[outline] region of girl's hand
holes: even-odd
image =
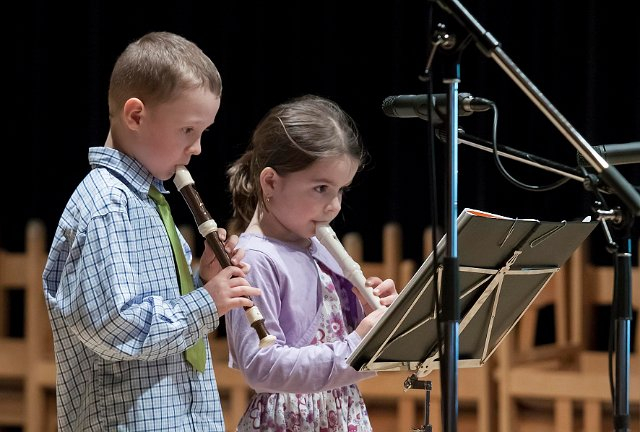
[[[363,318],[363,319],[358,325],[355,330],[360,336],[362,338],[368,333],[381,318],[388,309],[384,307],[382,308],[376,309]]]
[[[390,306],[395,300],[398,296],[398,294],[395,286],[395,282],[391,279],[386,279],[383,281],[377,277],[370,277],[367,281],[367,285],[373,287],[373,293],[380,298],[380,303],[384,306]]]
[[[395,287],[395,282],[391,279],[387,279],[383,281],[379,277],[373,276],[366,279],[366,286],[373,288],[373,294],[379,297],[381,305],[387,307],[392,304],[398,295],[397,291]],[[353,291],[358,298],[363,307],[366,314],[370,314],[374,309],[366,300],[354,286]]]

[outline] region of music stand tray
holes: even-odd
[[[484,364],[553,276],[594,229],[598,222],[589,220],[552,222],[530,219],[515,219],[468,208],[463,210],[457,219],[458,243],[460,320],[459,329],[459,367],[479,367]],[[446,234],[439,242],[436,249],[423,263],[384,315],[366,335],[346,361],[359,371],[415,371],[417,376],[421,377],[440,367],[439,358],[435,289],[441,290],[442,264],[446,243]],[[434,285],[434,256],[438,257],[436,270],[437,280]]]

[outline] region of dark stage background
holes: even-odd
[[[175,31],[196,42],[214,61],[222,73],[224,90],[221,109],[212,130],[203,138],[203,153],[189,165],[202,199],[219,224],[225,226],[231,211],[224,170],[244,150],[254,126],[270,107],[294,96],[312,92],[335,100],[356,119],[372,161],[359,175],[344,200],[342,216],[335,223],[336,232],[360,231],[365,237],[367,259],[379,260],[382,224],[392,220],[402,223],[406,258],[421,259],[423,229],[431,223],[430,176],[427,142],[428,122],[415,118],[390,118],[381,113],[381,101],[390,95],[427,93],[427,85],[417,79],[426,63],[433,26],[441,21],[462,41],[466,33],[451,17],[430,1],[352,2],[348,1],[296,2],[191,1],[145,2],[85,1],[69,7],[58,2],[28,0],[14,4],[17,12],[4,18],[11,33],[5,40],[5,83],[9,97],[2,162],[7,172],[2,200],[0,246],[17,250],[23,248],[24,228],[28,218],[43,218],[51,238],[66,201],[87,170],[87,147],[102,144],[108,130],[107,91],[111,67],[126,44],[151,30]],[[477,21],[501,43],[502,49],[591,145],[640,141],[640,34],[637,30],[637,16],[624,1],[542,2],[515,2],[508,0],[462,1]],[[493,100],[498,105],[498,143],[575,168],[577,151],[493,61],[471,43],[461,55],[459,91]],[[521,218],[574,219],[588,215],[594,199],[575,179],[551,192],[533,192],[519,189],[502,177],[489,153],[460,144],[458,210],[470,207]],[[561,177],[516,161],[502,160],[509,173],[528,184],[546,185]],[[487,111],[460,118],[460,125],[468,134],[491,140],[493,114]],[[446,143],[436,142],[435,152],[439,215],[445,214]],[[451,57],[439,52],[434,59],[433,92],[446,93],[444,66]],[[181,197],[175,192],[170,199],[177,223],[194,223]],[[633,185],[640,185],[638,165],[622,165],[617,167]]]

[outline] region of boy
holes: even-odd
[[[221,80],[216,66],[195,44],[177,35],[164,32],[152,32],[129,45],[117,60],[111,75],[109,91],[110,132],[105,146],[89,149],[90,171],[73,193],[60,219],[43,276],[44,290],[53,332],[57,371],[58,431],[112,430],[163,431],[173,430],[224,431],[224,426],[207,337],[219,325],[219,318],[232,308],[253,305],[248,296],[260,295],[260,290],[249,285],[244,277],[243,250],[234,250],[238,238],[231,235],[225,244],[232,257],[231,266],[222,269],[206,246],[198,274],[193,277],[193,290],[182,295],[177,266],[184,252],[187,263],[191,261],[191,252],[181,236],[182,251],[174,255],[167,232],[176,228],[172,221],[166,230],[154,201],[165,189],[162,182],[174,176],[176,165],[188,165],[191,156],[200,154],[201,135],[214,121],[220,106]],[[185,349],[205,345],[197,367],[186,360]],[[186,278],[190,286],[192,277],[189,273]]]

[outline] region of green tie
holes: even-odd
[[[178,272],[181,294],[186,295],[194,289],[192,277],[183,251],[171,213],[169,205],[163,195],[152,185],[149,191],[149,196],[154,200],[170,240]],[[196,370],[203,372],[206,364],[206,355],[204,342],[201,338],[194,346],[188,348],[185,352],[185,356],[188,362],[191,363]]]

